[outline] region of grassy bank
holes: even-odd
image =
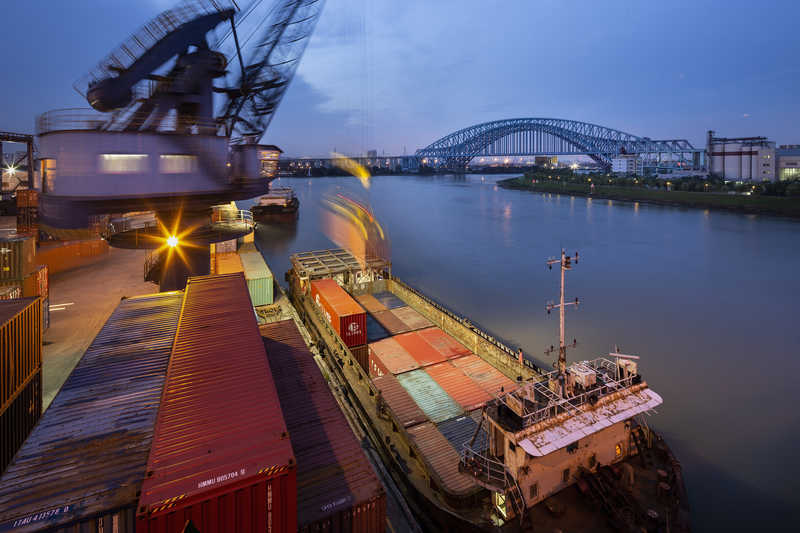
[[[589,184],[558,182],[542,182],[532,183],[524,177],[503,179],[497,184],[503,188],[525,190],[546,193],[553,193],[607,199],[649,203],[663,205],[682,206],[707,209],[722,209],[747,213],[778,215],[787,217],[800,218],[800,198],[792,197],[730,195],[722,193],[654,190],[641,187],[625,187],[596,185],[592,193]]]

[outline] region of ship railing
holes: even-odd
[[[448,308],[393,276],[389,276],[393,281],[412,293],[425,302],[450,318],[458,322],[471,331],[504,352],[517,363],[519,356],[520,348],[514,349],[510,347],[495,337],[491,335],[476,325],[466,317],[462,317],[449,310]],[[544,374],[544,371],[534,363],[528,359],[523,357],[523,364],[539,374]]]
[[[490,456],[487,450],[475,450],[465,443],[462,450],[460,459],[459,468],[462,472],[472,475],[480,484],[499,492],[505,491],[507,487],[507,483],[506,466],[499,460]]]
[[[214,211],[213,220],[214,227],[226,226],[225,225],[237,226],[244,225],[251,228],[255,225],[252,212],[248,210],[234,209],[220,209]]]
[[[218,133],[218,123],[214,120],[194,120],[190,123],[181,124],[176,113],[169,113],[160,118],[151,119],[151,113],[137,113],[135,110],[118,114],[103,114],[88,108],[68,108],[48,111],[37,117],[36,126],[37,135],[60,131],[109,131],[138,133],[140,129],[131,127],[131,125],[148,126],[143,131],[184,134]]]

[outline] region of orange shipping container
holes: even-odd
[[[460,369],[447,362],[429,366],[425,370],[447,394],[457,402],[464,410],[469,411],[480,408],[487,402],[492,399],[492,396],[482,388],[473,380]]]
[[[371,376],[379,376],[390,373],[393,374],[398,374],[411,371],[419,368],[419,364],[392,336],[369,345],[369,360],[370,366],[369,370]]]
[[[215,255],[215,274],[235,274],[233,273],[243,272],[243,266],[239,254],[235,252],[217,252]]]
[[[451,360],[451,364],[459,368],[485,390],[492,395],[498,395],[515,389],[518,384],[507,377],[498,370],[476,355],[471,354]]]
[[[0,413],[6,410],[20,392],[41,369],[42,325],[41,298],[24,298],[0,301]]]
[[[343,289],[333,279],[324,279],[311,281],[311,295],[317,305],[321,307],[325,317],[348,347],[367,344],[367,337],[366,314],[362,307]]]
[[[57,243],[41,243],[35,259],[37,264],[47,265],[51,275],[93,263],[103,258],[108,254],[109,248],[107,241],[100,239],[79,241],[68,241]]]
[[[23,297],[41,297],[43,300],[49,298],[49,282],[48,265],[40,265],[35,268],[33,272],[28,275],[23,282]]]
[[[427,328],[418,332],[419,336],[429,343],[435,349],[444,355],[445,359],[450,359],[464,355],[471,354],[470,350],[439,328]]]
[[[424,367],[446,361],[445,355],[433,348],[425,339],[420,336],[418,331],[414,331],[393,337],[417,362],[419,366]]]

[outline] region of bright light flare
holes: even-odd
[[[178,236],[172,235],[167,238],[167,244],[168,246],[173,248],[178,246],[179,241],[177,237]]]
[[[371,176],[368,170],[362,165],[356,161],[344,155],[333,152],[332,154],[333,164],[338,168],[352,175],[360,180],[362,185],[365,189],[369,189],[370,185],[369,180]]]

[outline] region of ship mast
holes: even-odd
[[[566,306],[573,305],[578,306],[580,300],[576,297],[573,301],[565,302],[565,271],[571,270],[573,262],[577,265],[579,256],[577,251],[573,257],[568,256],[563,248],[560,258],[550,258],[546,263],[551,270],[554,264],[559,264],[561,277],[560,284],[560,303],[556,304],[549,302],[545,305],[548,315],[552,309],[558,308],[560,316],[560,334],[559,347],[558,370],[562,396],[566,395],[565,387],[566,379],[566,354],[567,346],[565,340],[565,314]],[[554,352],[552,345],[550,349],[545,351],[545,355]],[[573,341],[573,347],[577,344]]]

